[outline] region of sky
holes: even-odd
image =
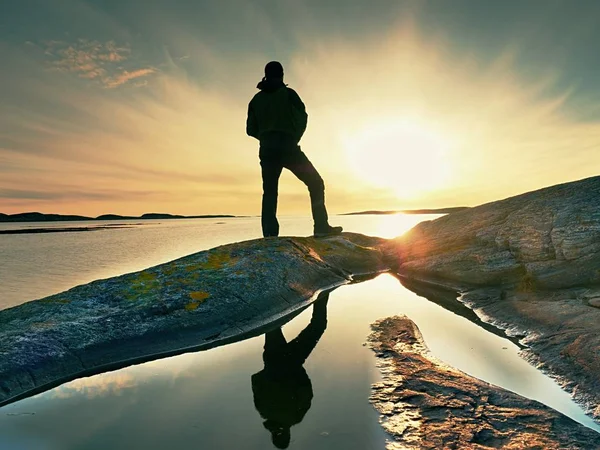
[[[429,208],[481,204],[547,186],[597,175],[600,164],[600,3],[596,0],[368,0],[52,0],[2,0],[0,12],[0,213],[36,212],[95,215],[109,213],[132,215],[147,213],[260,215],[261,181],[257,141],[245,135],[246,110],[267,61],[280,60],[285,67],[285,82],[297,91],[308,108],[309,126],[300,144],[325,181],[329,213],[376,209]],[[287,171],[280,181],[279,210],[280,214],[310,214],[307,189]]]

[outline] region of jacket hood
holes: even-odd
[[[272,92],[277,90],[282,87],[286,86],[288,85],[284,84],[282,79],[270,79],[264,78],[258,83],[257,88],[265,92]]]

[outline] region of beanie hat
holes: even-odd
[[[283,66],[277,61],[270,61],[265,67],[265,77],[268,79],[279,78],[283,78],[284,73],[283,68]]]

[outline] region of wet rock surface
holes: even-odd
[[[381,414],[382,425],[394,439],[388,444],[388,449],[487,449],[492,448],[515,449],[591,449],[600,448],[600,435],[543,404],[520,396],[467,375],[440,362],[431,356],[416,325],[405,316],[381,319],[373,325],[373,332],[369,338],[369,344],[376,354],[384,380],[374,385],[371,401]]]
[[[351,233],[328,238],[270,238],[232,244],[201,252],[145,270],[76,287],[68,291],[0,311],[0,405],[77,377],[114,369],[142,361],[231,342],[259,332],[261,326],[296,312],[311,302],[318,291],[350,282],[353,276],[377,273],[388,269],[379,245],[385,240]]]
[[[464,293],[461,300],[477,311],[479,315],[512,334],[521,337],[521,343],[526,346],[523,355],[530,363],[556,377],[559,384],[573,395],[597,421],[600,417],[600,309],[592,307],[587,299],[588,295],[600,295],[600,288],[573,288],[561,290],[536,292],[523,292],[519,290],[509,289],[480,288]]]
[[[583,403],[596,418],[600,417],[600,312],[598,306],[600,295],[600,176],[558,185],[450,214],[434,221],[421,223],[403,236],[395,240],[395,268],[402,276],[452,288],[462,292],[461,300],[487,321],[495,324],[522,338],[529,348],[527,354],[530,360],[554,376]]]

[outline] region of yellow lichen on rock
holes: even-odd
[[[232,258],[229,253],[221,252],[216,252],[209,254],[206,261],[194,264],[187,265],[184,270],[189,273],[191,272],[195,272],[199,270],[214,270],[224,268],[222,267],[233,265],[237,260],[237,258]]]
[[[169,276],[174,274],[178,268],[176,264],[172,263],[162,268],[161,271],[163,275]]]
[[[210,297],[210,294],[206,292],[202,291],[194,291],[196,292],[191,292],[189,295],[192,300],[192,301],[186,304],[184,308],[188,311],[191,311],[197,309],[199,305],[205,301],[206,299]]]
[[[155,280],[156,280],[156,274],[150,272],[144,271],[139,273],[137,277],[133,280],[133,283],[142,283],[151,282]]]
[[[131,285],[133,289],[132,295],[128,295],[125,297],[129,300],[137,300],[141,294],[142,295],[147,294],[158,288],[158,284],[157,275],[154,273],[146,271],[141,272],[132,280]]]

